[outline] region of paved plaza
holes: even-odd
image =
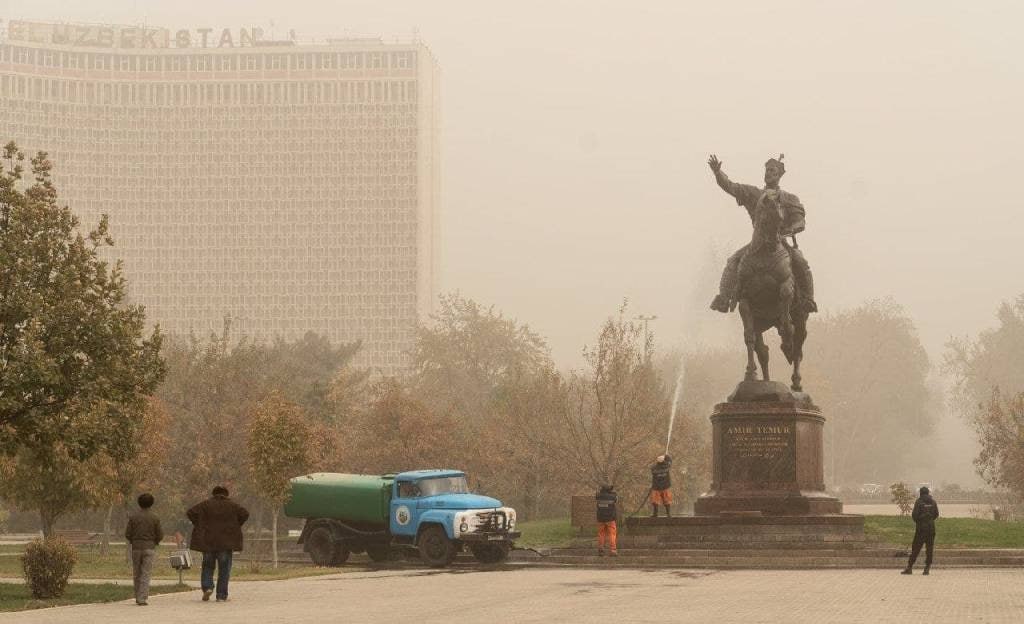
[[[528,568],[494,571],[472,570],[354,570],[330,576],[280,581],[236,583],[228,603],[199,602],[199,591],[150,598],[149,607],[136,607],[131,602],[68,607],[0,615],[0,622],[44,624],[215,622],[219,624],[239,623],[412,622],[419,624],[458,622],[550,623],[555,622],[693,622],[792,623],[893,622],[962,623],[973,622],[1024,622],[1024,571],[1013,569],[935,569],[930,577],[899,575],[898,570],[760,571],[549,569]]]

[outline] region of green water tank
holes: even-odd
[[[394,479],[393,475],[367,475],[332,473],[314,473],[290,479],[291,497],[284,509],[285,516],[297,518],[331,518],[358,525],[375,525],[383,528],[388,522],[391,489]]]

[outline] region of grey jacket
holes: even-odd
[[[152,550],[163,540],[163,534],[159,518],[148,509],[144,509],[130,514],[124,537],[132,546],[133,550]]]

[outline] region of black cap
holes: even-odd
[[[919,491],[921,496],[928,495],[930,491],[928,487],[926,486],[922,486]]]

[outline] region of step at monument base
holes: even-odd
[[[639,547],[657,548],[674,543],[698,543],[712,549],[717,545],[797,545],[806,547],[814,545],[831,546],[839,542],[853,547],[864,544],[864,516],[845,514],[833,515],[785,516],[732,515],[663,517],[648,518],[638,517],[625,519],[622,538]]]

